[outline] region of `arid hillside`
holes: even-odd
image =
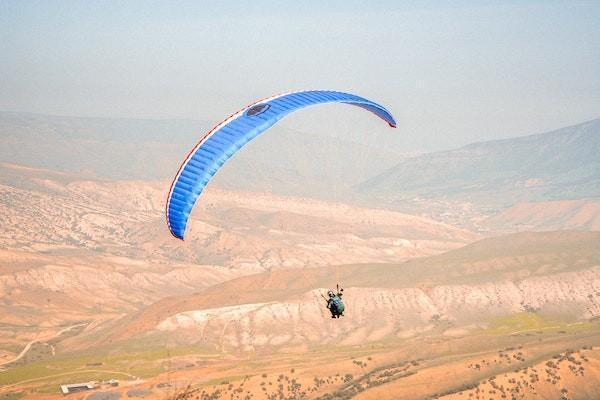
[[[279,271],[247,276],[213,286],[196,294],[164,299],[112,330],[111,340],[125,339],[135,335],[152,335],[153,331],[174,334],[174,341],[212,344],[218,350],[252,350],[275,346],[298,346],[329,342],[353,344],[382,340],[387,337],[408,337],[443,326],[447,335],[462,334],[494,325],[501,317],[522,313],[533,313],[546,320],[585,321],[600,316],[600,247],[600,232],[553,232],[549,233],[526,233],[487,239],[444,254],[399,264],[353,265],[315,269]],[[336,330],[328,330],[329,320],[321,295],[338,282],[344,283],[347,308],[346,317],[336,323]]]
[[[167,276],[152,275],[147,264],[131,265],[131,258],[107,257],[112,285],[102,284],[99,290],[73,281],[62,287],[51,276],[38,276],[39,281],[54,282],[53,293],[31,289],[49,297],[47,308],[59,313],[72,313],[80,318],[59,326],[61,318],[49,319],[55,325],[29,338],[24,349],[17,339],[26,336],[29,320],[7,321],[1,325],[13,344],[3,348],[0,376],[0,394],[23,395],[36,399],[57,397],[59,383],[95,381],[93,391],[85,396],[133,397],[195,399],[255,398],[326,399],[426,399],[435,398],[524,399],[585,398],[600,392],[597,373],[599,363],[600,267],[600,232],[561,231],[557,232],[526,232],[482,240],[442,254],[407,260],[401,263],[357,264],[296,269],[278,269],[240,277],[218,276],[205,289],[191,287],[209,267],[194,275],[194,268],[181,267],[179,276],[174,266],[151,265]],[[320,296],[338,281],[345,286],[346,316],[331,320]],[[67,302],[72,285],[81,295],[92,292],[98,304],[92,308]],[[25,290],[9,296],[22,302],[8,310],[14,317],[40,299],[31,299]],[[22,266],[23,271],[48,262],[42,253]],[[108,379],[120,378],[119,388],[108,385]],[[126,300],[134,297],[140,302],[133,307]],[[66,260],[53,255],[59,265]],[[132,278],[126,271],[139,270]],[[5,255],[5,260],[14,261],[16,257]],[[120,298],[121,302],[102,304]]]
[[[164,221],[164,197],[168,182],[83,180],[77,175],[5,164],[0,166],[0,216],[3,222],[0,238],[0,328],[3,343],[11,346],[5,354],[17,354],[20,347],[44,332],[51,333],[82,321],[102,321],[133,312],[172,294],[190,294],[220,282],[252,273],[350,263],[388,262],[441,253],[478,239],[478,235],[424,218],[393,212],[301,198],[282,197],[266,194],[208,190],[190,225],[190,233],[186,242],[177,241],[169,234]]]
[[[595,211],[586,203],[565,202],[528,217],[535,230],[571,227],[580,231],[525,232],[486,238],[451,223],[442,198],[428,217],[335,202],[209,188],[192,217],[186,242],[172,238],[164,225],[165,182],[95,180],[68,173],[4,164],[0,169],[0,214],[4,222],[0,245],[0,395],[55,396],[59,383],[94,380],[100,382],[117,377],[125,381],[119,390],[100,385],[91,396],[171,398],[189,393],[202,399],[266,395],[270,398],[383,398],[383,392],[411,399],[418,387],[418,399],[463,393],[481,397],[481,389],[503,384],[506,395],[524,389],[521,375],[492,378],[500,372],[509,374],[516,365],[535,367],[538,375],[559,374],[542,372],[540,364],[575,347],[595,361],[600,311],[600,233],[592,231]],[[530,212],[528,208],[485,218],[465,204],[452,209],[456,216],[493,232],[518,230],[509,226]],[[345,287],[346,316],[338,320],[330,319],[321,294],[338,283]],[[539,384],[536,390],[552,394],[565,388],[574,394],[580,379],[564,373],[565,386]],[[585,390],[595,393],[597,385],[588,382]],[[519,345],[527,350],[505,350]]]
[[[29,249],[49,252],[63,250],[75,251],[88,250],[137,258],[160,260],[164,262],[180,261],[219,265],[241,269],[268,270],[272,268],[300,267],[355,262],[389,261],[438,253],[461,246],[478,238],[474,233],[423,218],[394,212],[301,198],[290,198],[261,193],[234,192],[211,189],[206,192],[190,224],[189,237],[184,243],[172,239],[164,224],[164,202],[168,182],[122,181],[117,182],[78,180],[71,175],[3,164],[0,170],[1,199],[0,208],[5,223],[0,243],[7,249]]]
[[[582,200],[566,200],[531,203],[520,203],[502,211],[486,220],[485,224],[495,230],[516,231],[547,231],[563,229],[600,231],[600,201],[596,199],[584,199]]]

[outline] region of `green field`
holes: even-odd
[[[56,385],[66,382],[130,378],[136,377],[145,378],[155,376],[165,370],[164,361],[183,356],[200,353],[201,349],[196,346],[181,346],[170,348],[157,348],[134,352],[112,353],[107,350],[100,350],[95,352],[87,351],[83,353],[75,353],[62,355],[50,360],[36,362],[10,369],[0,373],[0,386],[6,386],[21,383],[36,382],[42,391],[47,391],[49,386],[56,392]]]
[[[535,332],[554,331],[558,332],[571,333],[583,330],[598,328],[600,325],[597,321],[582,321],[572,322],[566,321],[557,317],[530,312],[521,312],[510,315],[496,317],[489,319],[489,326],[483,331],[488,334],[507,335]]]

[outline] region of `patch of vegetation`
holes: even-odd
[[[15,355],[20,353],[23,348],[23,346],[16,344],[3,344],[1,349],[11,353],[15,354]]]
[[[533,333],[551,330],[561,330],[567,333],[571,332],[575,332],[592,328],[596,324],[593,322],[578,322],[572,323],[553,317],[533,312],[521,312],[512,315],[504,316],[494,317],[489,320],[489,327],[485,329],[485,333],[499,335],[506,335],[533,332]]]
[[[0,393],[0,400],[17,400],[23,397],[25,393],[21,392],[7,392],[5,393]]]
[[[193,346],[184,346],[180,347],[148,349],[144,351],[110,354],[105,350],[89,351],[78,353],[60,355],[50,360],[41,360],[7,370],[0,374],[0,385],[7,385],[30,380],[39,380],[41,387],[47,387],[51,384],[75,380],[98,380],[115,378],[115,375],[122,378],[133,377],[139,377],[146,378],[155,376],[164,371],[165,367],[163,360],[197,353],[198,348]],[[56,386],[52,391],[56,392]]]
[[[207,386],[230,385],[232,382],[236,382],[240,381],[244,379],[244,376],[239,375],[235,375],[233,376],[229,376],[211,379],[204,384]]]
[[[419,360],[409,360],[383,366],[377,367],[358,378],[354,378],[351,374],[346,374],[342,380],[344,384],[341,388],[330,393],[326,393],[317,399],[321,400],[346,399],[351,399],[359,393],[364,391],[370,388],[378,386],[403,378],[416,374],[418,372],[413,368],[419,365]],[[314,382],[322,384],[322,380],[318,381],[316,377]],[[317,383],[316,387],[321,386]]]
[[[50,344],[37,342],[32,344],[30,348],[25,355],[18,360],[5,365],[5,367],[9,369],[28,364],[37,361],[39,361],[51,358],[53,356],[52,352],[52,348]]]
[[[585,364],[589,362],[586,352],[589,349],[585,346],[579,350],[568,350],[563,353],[553,355],[552,358],[536,366],[525,366],[514,369],[512,377],[507,380],[505,384],[497,384],[495,375],[477,383],[472,389],[458,388],[465,392],[469,391],[469,398],[485,393],[493,395],[500,394],[502,398],[521,399],[523,391],[531,391],[536,392],[539,383],[550,384],[560,389],[560,399],[565,400],[570,398],[568,395],[569,389],[564,386],[565,382],[564,377],[570,375],[584,377],[586,373],[586,369]],[[517,351],[520,349],[508,348],[499,352],[501,354]],[[451,394],[450,391],[436,394],[436,396]],[[505,373],[504,377],[508,377]]]
[[[451,388],[447,390],[437,393],[434,394],[430,396],[431,398],[435,399],[443,397],[475,389],[479,386],[479,383],[475,382],[473,383],[465,383],[457,387]]]

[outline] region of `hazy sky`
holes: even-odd
[[[600,117],[600,1],[443,1],[298,1],[294,0],[122,2],[97,1],[0,1],[0,110],[27,111],[60,115],[153,118],[185,118],[218,121],[257,98],[296,89],[331,89],[354,92],[388,106],[398,119],[402,150],[433,150],[453,147],[474,141],[536,133]],[[363,112],[338,106],[302,112],[282,122],[299,129],[354,131],[368,129],[376,135],[390,134],[386,126]]]

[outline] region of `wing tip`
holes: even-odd
[[[179,240],[184,241],[184,236],[183,234],[179,234],[175,233],[169,226],[169,230],[172,236]]]

